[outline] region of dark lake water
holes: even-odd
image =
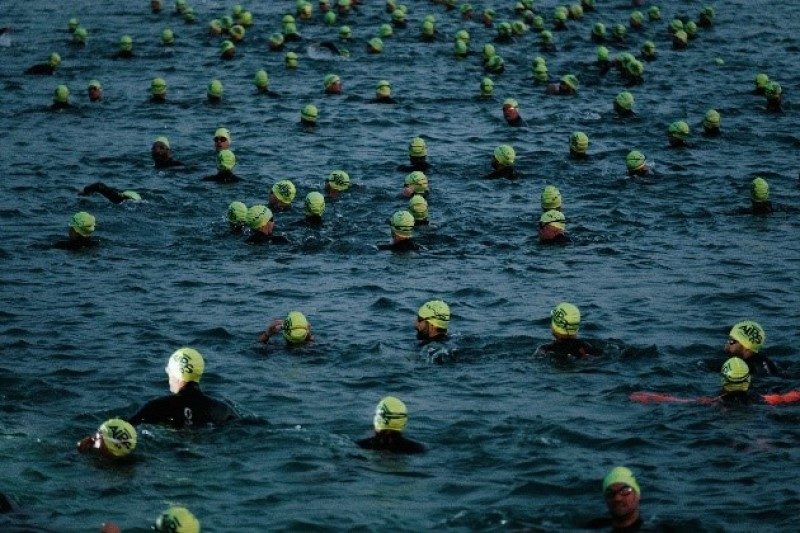
[[[2,309],[0,313],[0,490],[16,498],[34,523],[61,531],[90,531],[110,519],[128,531],[145,530],[157,514],[174,502],[190,507],[207,531],[324,530],[570,530],[605,512],[599,481],[616,464],[632,467],[640,481],[645,522],[708,531],[797,531],[800,493],[797,486],[800,407],[755,407],[733,410],[694,405],[639,405],[628,401],[631,391],[654,390],[690,397],[717,393],[727,329],[738,320],[756,319],[768,333],[764,351],[787,373],[787,379],[755,378],[758,391],[797,389],[800,331],[798,130],[800,3],[717,2],[715,23],[681,52],[671,50],[665,24],[677,14],[696,18],[701,2],[660,1],[664,18],[609,49],[637,53],[646,38],[655,41],[660,56],[645,66],[644,84],[632,88],[638,118],[616,119],[610,103],[624,85],[617,73],[597,74],[591,24],[625,22],[632,8],[627,2],[597,2],[599,8],[555,35],[559,52],[544,54],[552,76],[575,73],[582,83],[577,97],[550,97],[531,78],[530,60],[539,53],[534,32],[497,48],[507,63],[490,100],[477,99],[482,70],[479,50],[495,33],[433,3],[407,0],[409,25],[386,40],[383,55],[366,55],[365,43],[389,18],[382,2],[370,0],[346,20],[354,32],[350,59],[335,59],[306,47],[337,36],[338,26],[298,22],[304,41],[287,46],[300,54],[299,69],[289,72],[265,44],[295,2],[245,3],[256,19],[232,62],[218,60],[218,40],[207,35],[207,21],[230,10],[231,3],[194,1],[199,24],[188,26],[166,9],[154,16],[145,2],[2,2],[0,25],[14,27],[0,49],[0,131],[4,132],[0,194]],[[194,346],[206,356],[205,392],[230,400],[248,418],[230,427],[185,433],[150,427],[140,437],[134,464],[114,467],[77,454],[74,443],[112,415],[129,416],[147,399],[168,393],[164,364],[180,346]],[[400,197],[409,140],[419,134],[429,143],[431,225],[417,233],[425,250],[402,256],[376,250],[376,244],[389,241],[388,217],[407,203]],[[299,189],[294,208],[275,217],[290,246],[253,247],[226,233],[225,212],[228,202],[265,203],[272,182],[291,178]],[[388,393],[404,399],[410,415],[407,434],[430,448],[423,456],[403,457],[361,451],[352,441],[370,434],[374,405]],[[581,335],[606,347],[602,357],[560,365],[535,353],[549,338],[549,311],[560,301],[574,302],[583,312]],[[416,308],[433,297],[450,303],[453,358],[443,364],[429,363],[414,336]],[[302,227],[302,198],[337,167],[348,171],[355,186],[326,210],[322,230]],[[536,238],[540,191],[548,183],[560,188],[572,243],[563,247],[541,246]],[[307,314],[317,340],[313,346],[287,352],[276,339],[265,349],[255,339],[269,322],[295,308]],[[49,248],[79,209],[95,214],[101,248],[79,254]],[[228,187],[199,181],[214,170],[213,131],[221,125],[231,129],[241,182]],[[503,142],[514,145],[523,179],[486,181],[491,151]],[[756,174],[767,178],[777,212],[765,217],[735,214],[749,204],[749,183]],[[786,113],[766,114],[763,97],[752,95],[753,76],[762,70],[783,85]],[[76,193],[92,181],[139,191],[145,202],[121,206]],[[154,171],[148,149],[158,135],[167,135],[184,171]],[[635,147],[654,164],[655,176],[628,179],[623,158]],[[665,129],[681,118],[693,128],[688,149],[668,149]],[[53,77],[22,76],[25,69],[55,50],[64,61]],[[568,135],[578,129],[590,136],[590,160],[569,160]],[[66,22],[75,15],[90,32],[85,49],[69,48]],[[57,83],[70,86],[74,109],[56,113],[47,109]],[[700,136],[702,116],[712,106],[723,115],[720,138]],[[462,27],[470,31],[472,56],[459,61],[452,56],[452,35]],[[518,99],[526,127],[509,128],[500,106],[506,96]],[[146,102],[152,78],[166,78],[170,103],[158,107]],[[311,133],[298,127],[299,111],[308,102],[320,109],[319,127]],[[253,74],[265,68],[279,99],[254,95]],[[419,43],[419,27],[426,14],[435,14],[439,35],[435,43]],[[396,106],[371,103],[377,81],[391,80]],[[122,34],[133,36],[136,59],[110,59]],[[343,78],[344,94],[325,97],[321,79],[331,71]],[[205,87],[215,77],[226,86],[221,105],[206,104]],[[105,101],[89,103],[85,87],[95,77],[104,85]],[[177,34],[174,49],[159,45],[165,26]],[[511,2],[494,3],[498,21],[511,17]],[[555,3],[536,3],[549,23]]]

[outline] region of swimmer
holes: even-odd
[[[123,35],[119,42],[119,48],[117,52],[111,58],[118,59],[129,59],[134,57],[133,49],[133,42],[131,37],[127,35]]]
[[[551,311],[551,322],[550,329],[555,341],[540,347],[538,351],[555,357],[583,359],[593,355],[597,355],[598,351],[593,346],[577,337],[581,319],[580,311],[575,305],[565,302],[561,302]]]
[[[347,41],[351,40],[352,38],[352,30],[349,26],[345,25],[340,27],[339,32],[339,36],[340,40]]]
[[[629,91],[624,91],[617,94],[614,101],[613,106],[615,112],[618,116],[627,118],[636,116],[635,112],[633,111],[634,97]]]
[[[61,57],[57,52],[52,52],[49,56],[47,62],[30,66],[24,73],[27,75],[53,75],[61,63]]]
[[[307,194],[304,200],[305,223],[309,226],[314,227],[318,227],[322,226],[323,222],[322,216],[325,210],[326,205],[324,196],[320,193],[316,191],[312,191]]]
[[[713,20],[715,16],[715,10],[709,6],[705,6],[701,11],[698,17],[698,26],[705,28],[710,28],[713,24]]]
[[[706,113],[703,120],[703,124],[704,136],[711,137],[719,136],[721,132],[721,117],[719,112],[714,109],[709,109]]]
[[[480,82],[479,94],[481,98],[488,98],[492,97],[494,88],[494,83],[491,78],[483,77]]]
[[[275,182],[271,188],[268,202],[271,209],[280,212],[286,211],[290,209],[292,203],[296,196],[296,188],[292,181],[286,179]]]
[[[126,201],[141,201],[141,196],[136,191],[128,190],[120,191],[108,186],[101,182],[98,182],[85,186],[78,194],[81,196],[89,196],[95,193],[99,193],[114,204],[119,204]]]
[[[537,63],[533,65],[533,77],[537,85],[546,85],[549,81],[549,72],[546,65],[543,61],[542,63]]]
[[[300,124],[305,127],[309,129],[315,128],[317,124],[318,114],[318,110],[316,106],[312,104],[308,104],[303,107],[301,111],[301,115]]]
[[[766,87],[770,82],[768,75],[763,73],[757,73],[754,79],[754,89],[753,94],[760,95],[765,95],[765,91]]]
[[[643,79],[644,65],[639,61],[634,58],[630,58],[632,59],[621,64],[622,68],[621,75],[626,84],[629,86],[642,84],[644,80]]]
[[[636,150],[631,150],[626,157],[626,164],[628,175],[633,177],[647,175],[650,171],[646,159],[643,153]]]
[[[85,47],[86,39],[88,35],[88,31],[83,27],[79,25],[72,34],[72,39],[70,45],[75,48],[81,48]]]
[[[698,28],[695,22],[689,20],[684,26],[684,30],[689,40],[692,40],[696,38],[698,32]]]
[[[781,375],[779,369],[770,359],[760,352],[766,338],[763,328],[756,322],[747,320],[739,322],[731,328],[727,342],[724,347],[724,352],[730,356],[739,357],[746,362],[752,374],[764,373],[766,375]]]
[[[256,205],[248,208],[247,221],[247,225],[252,231],[251,235],[244,242],[249,245],[266,244],[289,244],[289,240],[283,235],[277,235],[273,234],[275,224],[273,212],[267,207],[263,205]]]
[[[562,6],[558,6],[554,9],[553,16],[553,29],[557,31],[562,31],[567,29],[568,11],[566,7]]]
[[[627,33],[626,27],[622,24],[615,24],[612,29],[612,33],[613,39],[616,43],[625,43],[626,39]]]
[[[427,145],[424,139],[420,137],[415,137],[410,140],[408,149],[409,161],[410,165],[399,165],[398,170],[408,172],[417,171],[424,172],[429,170],[431,166],[427,161]]]
[[[279,33],[275,33],[270,36],[269,41],[269,47],[271,51],[282,51],[284,44],[285,40],[283,34]]]
[[[368,41],[367,45],[367,49],[368,53],[373,54],[380,54],[383,50],[383,44],[382,40],[378,37],[374,37]]]
[[[503,59],[500,55],[495,54],[488,59],[485,63],[484,68],[488,73],[497,74],[503,73],[505,68],[505,64]]]
[[[604,46],[600,46],[596,48],[597,62],[596,62],[600,75],[603,76],[611,69],[612,63],[609,58],[610,54],[608,49]]]
[[[229,31],[230,40],[235,44],[242,42],[245,36],[246,32],[245,28],[239,24],[234,24]],[[229,58],[223,57],[224,60]]]
[[[766,110],[769,112],[774,112],[778,113],[783,111],[782,106],[782,89],[779,83],[771,81],[765,87],[764,91],[766,98]]]
[[[510,23],[504,21],[498,25],[497,34],[494,39],[494,42],[504,44],[513,42],[512,29]]]
[[[207,88],[207,98],[209,103],[213,104],[217,104],[221,102],[223,96],[224,90],[223,85],[221,81],[217,79],[212,79]]]
[[[593,25],[590,36],[593,43],[605,43],[607,35],[605,24],[598,22]]]
[[[648,40],[643,43],[641,51],[640,57],[646,61],[654,61],[657,57],[656,47],[654,42]]]
[[[88,96],[91,102],[98,102],[102,100],[103,94],[103,89],[101,83],[97,80],[90,80],[87,89]]]
[[[688,41],[688,37],[687,33],[683,30],[678,30],[673,34],[672,39],[672,48],[675,50],[683,50],[687,47]]]
[[[429,20],[425,20],[422,24],[420,34],[420,41],[428,43],[435,41],[436,37],[436,31],[434,22]]]
[[[622,466],[618,466],[609,471],[603,480],[602,487],[604,497],[610,516],[595,519],[586,524],[585,529],[604,529],[616,532],[639,532],[642,526],[642,519],[640,515],[640,504],[641,492],[638,483],[631,470]]]
[[[281,95],[269,89],[269,77],[266,71],[262,69],[256,72],[254,78],[254,84],[256,87],[257,94],[263,94],[272,97],[277,97]]]
[[[558,83],[547,84],[547,94],[558,95],[576,95],[579,84],[577,77],[571,74],[563,75],[561,79]]]
[[[161,12],[162,8],[162,4],[161,0],[151,0],[150,3],[151,11],[153,14],[157,14]]]
[[[472,5],[468,3],[461,4],[460,11],[462,20],[467,21],[472,20],[474,12]]]
[[[643,29],[644,16],[642,12],[638,10],[634,10],[631,14],[629,18],[629,26],[632,28],[630,29],[639,30]]]
[[[248,219],[248,208],[243,202],[235,201],[229,204],[226,217],[228,222],[230,233],[238,235],[243,233]]]
[[[553,36],[551,32],[546,30],[539,33],[539,50],[543,52],[556,52],[556,47],[553,40]]]
[[[426,197],[429,192],[428,178],[422,171],[413,171],[407,175],[404,180],[404,186],[402,190],[402,196],[408,198],[414,195],[419,195]]]
[[[429,225],[429,221],[428,204],[423,195],[415,194],[409,199],[408,210],[414,217],[415,227]]]
[[[311,326],[304,314],[298,311],[290,311],[284,320],[278,319],[273,320],[265,331],[258,338],[259,342],[264,344],[268,343],[271,337],[280,332],[284,339],[287,346],[297,346],[307,344],[314,341],[314,339],[311,333]]]
[[[494,9],[488,8],[483,11],[481,16],[481,20],[485,28],[490,28],[493,26],[494,20],[496,13]]]
[[[229,150],[231,146],[231,136],[228,128],[221,127],[216,129],[214,135],[213,139],[215,151],[218,152],[222,150]]]
[[[523,126],[524,122],[519,113],[519,104],[514,98],[509,98],[504,100],[502,109],[503,115],[508,125],[515,127]]]
[[[373,421],[375,433],[372,437],[361,439],[355,442],[360,448],[379,451],[386,451],[401,454],[417,454],[427,451],[424,445],[404,437],[402,433],[407,423],[407,408],[401,400],[391,396],[386,396],[377,405]]]
[[[392,25],[397,28],[403,28],[407,27],[407,16],[405,10],[397,9],[392,12],[391,16],[392,20]]]
[[[558,188],[552,185],[546,185],[542,191],[540,198],[540,202],[542,213],[551,210],[562,210],[562,197]]]
[[[69,234],[68,239],[58,241],[53,244],[53,248],[75,251],[84,249],[98,247],[99,241],[90,237],[95,230],[96,224],[96,218],[89,213],[81,211],[72,215],[69,225]]]
[[[67,30],[70,34],[75,32],[75,31],[79,26],[79,21],[77,18],[73,17],[68,20],[67,29]]]
[[[161,513],[157,518],[152,528],[158,533],[200,533],[201,529],[201,525],[197,518],[185,507],[173,506]]]
[[[302,40],[302,36],[298,33],[296,25],[293,21],[289,23],[285,23],[283,26],[282,32],[285,42],[297,42]]]
[[[220,44],[220,59],[225,60],[230,60],[234,58],[236,53],[236,49],[234,43],[230,40],[223,40]]]
[[[342,192],[346,191],[350,188],[351,182],[348,173],[342,170],[333,170],[325,181],[325,193],[329,199],[334,200],[338,198]]]
[[[392,244],[378,244],[378,250],[384,251],[388,250],[397,252],[416,251],[421,249],[412,239],[415,222],[413,215],[405,209],[394,213],[389,221],[392,237]]]
[[[564,214],[558,210],[548,210],[541,214],[539,219],[538,234],[540,244],[566,244],[569,240],[566,234],[565,224],[566,220]]]
[[[335,74],[329,74],[324,77],[323,82],[323,87],[325,94],[336,95],[341,94],[342,90],[342,84],[341,80],[339,76]]]
[[[391,95],[391,86],[389,80],[380,80],[376,87],[376,95],[374,101],[376,103],[393,104],[397,102],[393,99]]]
[[[49,109],[56,110],[67,109],[72,107],[70,101],[70,92],[67,86],[62,84],[57,86],[53,94],[53,102]]]
[[[211,181],[223,184],[229,184],[238,182],[241,179],[232,172],[236,164],[236,159],[234,153],[230,150],[221,150],[217,152],[217,173],[203,178],[202,181]]]
[[[104,422],[93,435],[86,437],[77,443],[77,448],[80,453],[94,452],[102,457],[113,460],[119,460],[129,455],[135,449],[137,442],[137,433],[134,427],[126,421],[117,418],[113,418]]]
[[[174,13],[179,15],[183,15],[183,14],[188,7],[188,5],[187,0],[175,0],[175,6],[174,4],[175,9]]]
[[[455,57],[460,59],[467,57],[469,53],[468,44],[464,41],[460,39],[456,39],[454,43],[454,53]]]
[[[686,147],[687,145],[686,140],[690,133],[689,125],[684,121],[676,121],[671,123],[668,129],[668,142],[671,147]]]
[[[238,413],[226,403],[209,397],[200,390],[199,382],[206,366],[202,356],[197,350],[184,346],[172,354],[165,369],[169,383],[170,395],[150,400],[127,421],[134,426],[145,424],[165,425],[177,429],[203,427],[209,424],[218,425],[238,419]]]
[[[573,132],[570,137],[569,144],[570,157],[573,159],[582,160],[588,159],[589,137],[583,132],[577,131],[579,132]]]
[[[418,310],[415,322],[416,335],[421,344],[425,344],[435,341],[444,341],[448,339],[448,331],[451,314],[448,304],[440,300],[431,300],[424,303]]]
[[[493,170],[485,177],[489,179],[503,178],[510,179],[516,179],[522,177],[515,171],[514,164],[516,158],[516,154],[513,148],[509,145],[499,145],[494,151],[492,157],[491,166]]]
[[[167,90],[167,85],[165,80],[161,78],[156,78],[152,80],[151,85],[150,94],[151,92],[150,100],[148,100],[152,103],[162,103],[166,102]]]
[[[648,19],[651,21],[656,21],[661,20],[661,14],[660,9],[659,7],[654,5],[655,6],[651,6],[648,10]]]
[[[215,36],[221,36],[223,33],[223,29],[221,20],[217,19],[212,19],[209,23],[209,31],[210,35]]]
[[[183,166],[182,162],[173,159],[168,138],[164,136],[160,136],[156,138],[151,147],[151,155],[156,169],[166,169],[174,167]]]

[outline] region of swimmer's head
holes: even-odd
[[[502,167],[506,167],[513,166],[516,158],[516,154],[514,149],[509,145],[501,145],[496,147],[493,153],[494,160]]]
[[[368,41],[368,52],[375,54],[379,53],[383,51],[383,41],[378,37],[374,37]]]
[[[74,214],[70,220],[69,226],[74,232],[83,237],[89,237],[94,232],[96,225],[96,220],[94,216],[87,212],[82,211]]]
[[[161,37],[163,45],[170,45],[174,43],[174,31],[169,28],[167,28],[162,31]]]
[[[656,54],[656,44],[652,41],[648,40],[643,43],[642,48],[642,54],[646,57],[653,58]]]
[[[137,433],[134,427],[126,421],[117,418],[113,418],[106,421],[98,428],[97,432],[100,436],[102,440],[102,444],[107,452],[115,458],[121,458],[127,456],[135,449],[137,442]]]
[[[153,529],[159,533],[200,533],[201,528],[200,523],[189,510],[184,507],[170,507],[161,514],[156,520]]]
[[[706,113],[703,120],[703,125],[704,129],[708,130],[719,129],[721,125],[721,117],[719,112],[714,109],[709,109]]]
[[[488,61],[492,56],[496,55],[496,50],[494,46],[490,43],[486,43],[483,47],[482,52],[484,62]]]
[[[217,152],[217,169],[223,171],[232,171],[236,164],[236,159],[235,155],[230,149],[224,149]]]
[[[209,99],[218,99],[222,98],[224,89],[221,81],[217,79],[213,79],[209,84],[207,90],[207,95]]]
[[[460,39],[456,39],[454,43],[454,56],[461,58],[468,56],[468,46],[466,42]]]
[[[427,147],[426,143],[424,139],[420,137],[415,137],[410,140],[408,149],[408,153],[410,157],[427,157]]]
[[[390,224],[393,235],[402,238],[407,239],[411,238],[415,222],[413,215],[408,210],[400,210],[393,214],[390,220]]]
[[[414,194],[424,194],[428,192],[428,178],[422,171],[413,171],[405,177],[404,183],[405,187],[409,188]]]
[[[619,110],[627,112],[631,112],[635,101],[633,94],[628,91],[623,91],[618,93],[614,100],[615,106]]]
[[[234,201],[229,204],[227,211],[227,219],[230,224],[235,225],[243,225],[247,222],[248,208],[244,203],[239,201]]]
[[[162,144],[165,148],[169,150],[170,148],[170,144],[169,139],[165,136],[160,136],[155,138],[154,143],[155,144]]]
[[[248,208],[246,222],[249,228],[255,231],[259,231],[275,219],[271,210],[267,207],[263,205],[255,205]]]
[[[255,74],[254,79],[254,83],[257,89],[261,91],[266,91],[269,86],[269,77],[266,71],[262,69],[263,70],[258,70]]]
[[[340,39],[344,40],[348,40],[352,38],[352,31],[350,27],[346,25],[340,27],[339,31],[339,35]]]
[[[203,357],[197,350],[187,347],[182,347],[174,352],[170,357],[166,369],[168,375],[184,382],[199,382],[204,371],[205,365]]]
[[[414,217],[415,221],[424,221],[428,219],[428,204],[424,197],[418,194],[415,194],[409,199],[408,210]]]
[[[336,22],[337,18],[336,14],[332,11],[327,11],[324,16],[323,19],[326,25],[331,26],[333,26]]]
[[[752,180],[751,185],[751,200],[754,202],[761,203],[769,201],[769,186],[767,181],[762,177],[757,177]]]
[[[645,169],[646,165],[646,159],[643,153],[637,150],[632,150],[627,154],[626,159],[626,166],[629,172],[639,172]]]
[[[304,314],[298,311],[291,311],[283,321],[282,332],[284,339],[291,344],[298,344],[306,341],[310,334],[310,325]]]
[[[732,357],[725,361],[721,369],[721,386],[725,392],[746,392],[749,388],[751,381],[751,377],[748,364],[742,359],[738,357]]]
[[[679,19],[676,18],[671,20],[668,24],[668,29],[673,35],[679,31],[684,31],[683,22]]]
[[[308,124],[316,124],[318,117],[318,111],[317,107],[313,104],[307,104],[302,108],[301,113],[301,122]]]
[[[335,93],[339,93],[341,90],[341,80],[339,76],[331,73],[326,75],[323,79],[323,88],[326,92]]]
[[[246,31],[244,27],[239,24],[235,24],[230,28],[229,33],[232,41],[239,42],[244,39]]]
[[[690,133],[690,129],[688,125],[685,121],[675,121],[670,124],[668,130],[668,136],[670,144],[681,144],[685,142]]]
[[[150,91],[153,96],[164,96],[167,90],[167,86],[166,81],[162,78],[154,78],[151,83],[151,87]]]
[[[230,40],[225,39],[220,44],[220,54],[224,57],[232,57],[235,53],[235,47],[234,43]]]
[[[435,35],[435,24],[431,21],[427,20],[422,22],[421,31],[422,35],[429,37]]]
[[[561,82],[562,86],[566,86],[569,90],[573,92],[577,92],[579,85],[578,80],[576,76],[571,74],[567,74],[561,78]]]
[[[489,59],[486,63],[486,69],[491,72],[496,72],[494,73],[501,72],[504,68],[504,61],[502,57],[496,54],[489,58]]]
[[[331,189],[341,192],[341,191],[345,191],[350,188],[351,182],[348,173],[342,170],[333,170],[329,175],[327,179],[327,186]]]
[[[755,88],[762,91],[765,89],[770,80],[767,74],[763,73],[759,73],[755,75],[754,80]]]
[[[649,20],[654,21],[660,20],[661,18],[661,14],[660,9],[659,7],[654,5],[655,6],[651,6],[648,10],[648,16]]]
[[[426,302],[418,309],[417,316],[417,320],[427,322],[440,330],[447,331],[449,327],[449,323],[451,316],[450,308],[447,303],[441,300],[431,300]]]
[[[377,405],[373,421],[375,431],[392,431],[401,432],[405,429],[407,422],[407,409],[404,403],[400,400],[391,396],[386,396]]]
[[[490,96],[493,94],[494,84],[491,78],[483,77],[480,83],[480,92],[482,96]]]
[[[580,326],[581,316],[579,309],[575,305],[565,302],[561,302],[551,311],[551,331],[557,335],[567,337],[573,337],[577,335]]]
[[[271,49],[276,50],[280,49],[284,43],[284,37],[282,33],[272,33],[269,39],[269,45]]]
[[[324,196],[320,193],[316,191],[312,191],[307,194],[304,201],[304,211],[307,216],[322,216],[326,206]]]
[[[775,99],[779,98],[782,94],[782,88],[780,84],[774,81],[770,81],[765,87],[764,92],[768,99]]]
[[[610,470],[603,480],[602,488],[604,495],[610,486],[618,483],[631,487],[638,496],[641,496],[641,489],[635,477],[630,469],[622,466],[618,466]]]
[[[65,104],[69,103],[70,93],[69,88],[65,85],[61,84],[56,87],[53,94],[53,102],[59,104]]]
[[[142,200],[141,195],[137,191],[131,190],[124,190],[119,194],[124,198],[130,201],[137,202]]]
[[[292,203],[296,196],[296,188],[292,181],[286,179],[275,182],[271,188],[271,192],[278,201],[285,206],[288,206]]]
[[[58,53],[54,52],[53,52],[49,55],[48,59],[48,63],[51,67],[55,68],[59,66],[61,62],[61,57]]]
[[[286,68],[292,69],[296,69],[298,66],[298,55],[294,52],[287,52],[285,56],[285,64]]]
[[[610,53],[607,47],[603,46],[599,46],[596,48],[596,52],[597,60],[600,61],[608,61],[609,59]]]
[[[226,147],[230,145],[231,141],[231,135],[228,129],[223,127],[215,129],[214,138],[215,145],[221,145],[221,147]]]
[[[78,45],[84,44],[88,35],[88,31],[84,27],[80,26],[74,30],[73,35],[73,43],[80,44]]]
[[[766,337],[765,332],[759,324],[753,321],[747,320],[735,324],[729,333],[729,337],[739,343],[746,349],[754,353],[758,353],[765,341]]]
[[[376,96],[380,98],[387,98],[391,96],[391,83],[387,80],[380,80],[376,86]]]
[[[546,185],[541,194],[541,207],[543,211],[547,211],[561,208],[562,204],[562,199],[561,194],[558,188],[552,185]]]
[[[550,209],[542,213],[539,220],[539,228],[542,229],[549,226],[558,230],[562,234],[566,229],[566,219],[564,215],[560,210],[554,209]]]
[[[382,38],[387,38],[393,36],[393,30],[391,25],[387,23],[379,25],[378,32],[378,36]]]
[[[132,51],[133,43],[132,39],[129,35],[125,35],[120,38],[119,45],[119,50],[123,52],[128,52]]]
[[[580,155],[584,155],[587,153],[589,144],[589,139],[587,135],[583,132],[577,131],[579,132],[573,132],[570,137],[570,151],[574,154]]]
[[[79,21],[77,18],[73,17],[68,20],[68,30],[69,32],[73,32],[77,29],[79,25]]]

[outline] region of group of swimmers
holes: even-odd
[[[110,460],[123,460],[137,447],[137,425],[156,424],[179,429],[222,424],[240,417],[228,403],[207,396],[198,386],[206,364],[199,351],[185,346],[172,353],[165,367],[171,395],[151,400],[132,416],[107,420],[91,435],[77,443],[80,452],[94,452]],[[640,392],[630,395],[637,402],[673,401],[736,404],[758,401],[773,404],[800,402],[800,392],[758,395],[749,388],[755,373],[780,374],[775,364],[760,352],[765,338],[763,327],[747,320],[732,327],[724,352],[731,356],[721,367],[721,395],[696,399],[682,399],[658,393]],[[409,203],[389,218],[392,242],[378,247],[399,252],[419,249],[412,237],[413,228],[428,224],[428,146],[422,137],[413,137],[408,144],[409,164],[399,167],[406,174],[401,195]],[[267,203],[248,206],[238,200],[229,204],[226,215],[232,231],[247,234],[247,243],[288,243],[286,236],[274,234],[275,213],[288,210],[298,193],[291,180],[280,180],[272,185]],[[639,509],[640,487],[631,470],[616,466],[601,483],[611,517],[591,523],[592,527],[609,527],[633,532],[642,525]],[[411,454],[425,452],[425,446],[403,436],[409,413],[402,400],[388,395],[377,404],[373,420],[374,435],[355,442],[361,448]],[[578,337],[581,316],[577,306],[563,301],[551,313],[552,342],[540,348],[540,352],[557,357],[584,358],[599,354],[599,348]],[[529,31],[538,32],[541,51],[555,51],[554,38],[530,0],[521,0],[512,7],[518,21],[498,23],[495,42],[502,45],[523,37]],[[540,194],[539,240],[544,243],[564,243],[567,239],[560,189],[548,184]],[[615,67],[626,85],[643,83],[644,62],[656,58],[655,43],[647,40],[638,59],[626,51],[612,60],[605,45],[597,47],[597,67],[602,74]],[[430,300],[419,308],[414,328],[421,343],[447,343],[451,308],[442,300]],[[253,14],[236,5],[230,15],[209,22],[210,34],[228,37],[220,44],[220,57],[226,61],[235,57],[235,48],[253,22]],[[334,200],[350,189],[350,177],[345,170],[333,170],[325,179],[323,191],[310,191],[303,200],[306,223],[321,224],[326,200]],[[285,318],[274,320],[258,338],[263,343],[280,334],[288,346],[313,342],[310,323],[303,313],[292,310]],[[236,183],[236,157],[231,148],[231,132],[222,126],[214,132],[217,172],[203,179],[219,183]],[[98,245],[92,237],[97,219],[83,210],[70,218],[68,240],[56,242],[56,247],[74,250]],[[544,58],[533,59],[532,76],[549,94],[574,95],[579,87],[578,77],[570,73],[551,81]],[[674,19],[668,25],[674,49],[682,49],[697,35],[697,26],[707,28],[713,24],[714,10],[704,7],[697,21]],[[369,53],[380,53],[394,29],[406,28],[407,9],[391,0],[385,0],[390,19],[366,45]],[[159,516],[154,527],[159,531],[198,532],[201,524],[185,507],[172,507]],[[515,148],[503,143],[493,150],[488,178],[518,179]],[[561,31],[596,7],[594,0],[584,0],[568,7],[558,6],[552,16],[553,31]],[[503,73],[505,62],[491,43],[481,51],[486,77],[481,78],[480,95],[492,96],[492,75]],[[99,181],[82,188],[81,195],[101,194],[114,204],[143,199],[137,191],[115,189]],[[183,164],[173,158],[169,138],[159,135],[152,144],[151,155],[156,169],[180,168]],[[357,11],[359,0],[318,1],[326,25]],[[766,97],[768,111],[781,111],[781,85],[760,73],[755,78],[756,91]],[[282,17],[282,31],[269,37],[270,50],[283,50],[284,43],[302,40],[294,16]],[[770,213],[769,185],[762,176],[751,181],[752,214]],[[625,25],[615,24],[610,38],[601,23],[593,25],[590,37],[594,43],[625,42],[627,31]],[[651,172],[644,154],[634,149],[626,155],[625,166],[630,176],[641,176]],[[579,160],[588,157],[589,137],[579,130],[569,137],[569,155]],[[686,121],[675,121],[666,132],[671,147],[685,146],[690,131]],[[524,125],[516,99],[504,99],[501,113],[510,127]],[[612,105],[619,117],[633,116],[634,96],[627,90],[618,94]],[[45,63],[29,68],[27,74],[55,74],[61,62],[60,54],[52,52]],[[709,108],[703,119],[704,135],[720,135],[720,112]],[[470,35],[461,29],[454,40],[454,56],[460,58],[468,56]],[[317,107],[310,103],[301,108],[300,123],[305,127],[315,127],[319,114]],[[160,77],[151,81],[151,102],[166,102],[167,83]],[[322,85],[325,94],[341,94],[343,82],[337,74],[326,74]],[[436,39],[435,17],[429,16],[422,21],[420,40],[428,43]],[[68,22],[74,46],[84,46],[88,32],[74,19]],[[70,106],[69,88],[61,84],[54,90],[53,107],[60,109]],[[127,59],[135,57],[132,38],[123,35],[114,58]],[[390,81],[382,80],[376,85],[376,102],[393,104]],[[259,93],[273,96],[266,71],[259,70],[253,79]],[[184,0],[175,1],[175,11],[189,24],[197,20],[193,10]],[[88,99],[94,103],[103,99],[102,83],[92,79],[87,86]],[[222,82],[212,79],[206,92],[212,103],[223,98]],[[297,19],[311,21],[314,6],[302,0],[297,2]],[[644,14],[634,10],[628,24],[634,32],[644,25]],[[483,26],[493,27],[496,12],[488,7],[480,16]],[[459,11],[464,22],[476,17],[473,7],[464,2]],[[289,50],[285,57],[286,68],[298,68],[298,54]],[[341,26],[338,36],[344,43],[353,38],[349,26]],[[161,35],[165,47],[174,43],[174,32],[166,28]],[[326,41],[321,46],[344,56],[350,52]],[[660,10],[654,5],[647,12],[651,22],[661,20]],[[449,11],[456,6],[455,0],[436,0]],[[162,10],[161,0],[150,1],[154,14]],[[104,531],[114,531],[112,523]]]

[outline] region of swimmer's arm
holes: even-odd
[[[267,343],[271,337],[281,331],[283,326],[283,321],[279,319],[275,319],[269,326],[268,329],[259,336],[258,340],[262,343]]]
[[[116,204],[122,203],[126,198],[117,190],[108,186],[101,182],[97,182],[85,187],[78,195],[87,196],[95,193],[99,193],[105,197],[110,201]]]

